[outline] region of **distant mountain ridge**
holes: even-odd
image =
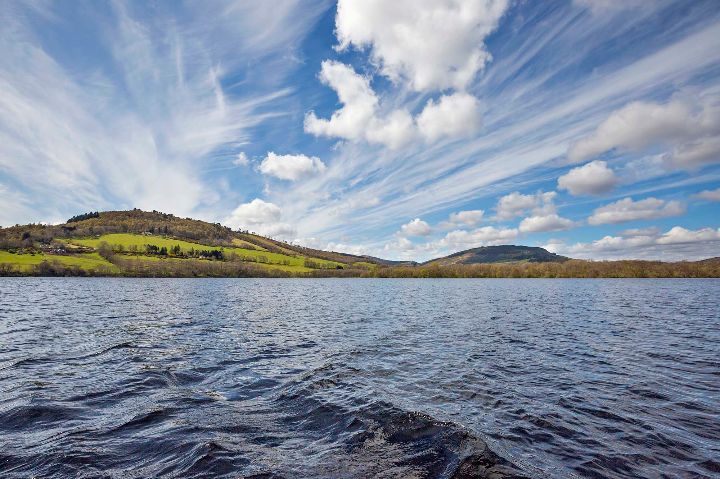
[[[526,262],[537,263],[545,263],[549,262],[558,263],[570,260],[570,258],[552,253],[541,247],[536,247],[512,245],[500,245],[498,246],[487,246],[470,249],[451,254],[445,257],[433,259],[423,264],[427,265],[440,265],[442,266],[460,264],[468,265],[473,264],[516,263]]]

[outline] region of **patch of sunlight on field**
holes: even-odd
[[[316,258],[311,258],[299,255],[295,256],[267,251],[237,247],[212,246],[159,236],[118,233],[103,235],[97,238],[77,239],[67,240],[71,243],[89,247],[97,248],[103,241],[112,246],[118,245],[127,250],[135,246],[140,252],[144,251],[146,245],[150,244],[169,249],[175,246],[179,245],[182,251],[186,252],[192,249],[197,250],[222,250],[227,259],[231,259],[232,253],[238,256],[238,259],[246,258],[259,264],[270,264],[278,266],[291,266],[297,268],[285,270],[290,271],[307,271],[311,269],[304,266],[307,259],[322,266],[333,267],[342,264],[337,262]]]
[[[56,261],[65,266],[77,266],[87,270],[96,269],[100,266],[104,267],[113,272],[120,272],[117,267],[100,256],[96,253],[92,253],[75,255],[52,255],[40,253],[30,254],[16,254],[5,251],[0,251],[0,263],[12,264],[16,266],[22,271],[28,271],[34,266],[44,261],[52,262]]]
[[[232,244],[238,247],[245,249],[258,249],[263,251],[267,250],[262,246],[245,241],[237,238],[233,238],[232,240]]]

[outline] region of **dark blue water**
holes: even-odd
[[[432,280],[72,279],[0,278],[0,477],[405,477],[720,477],[720,280]]]

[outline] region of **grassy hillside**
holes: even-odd
[[[0,274],[82,275],[177,276],[291,276],[359,275],[379,265],[363,257],[301,248],[245,231],[233,231],[223,226],[161,213],[132,210],[92,213],[77,216],[60,225],[26,225],[0,229]]]
[[[36,253],[11,253],[7,251],[0,251],[0,264],[12,265],[22,272],[30,272],[44,262],[51,264],[56,261],[62,266],[70,269],[74,268],[78,268],[84,271],[90,271],[100,273],[116,274],[120,271],[115,265],[100,256],[96,253],[67,255],[61,255],[45,254],[40,252]]]

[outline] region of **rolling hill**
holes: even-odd
[[[235,231],[219,224],[184,218],[155,211],[149,212],[136,210],[87,213],[70,218],[65,224],[53,225],[31,224],[0,229],[0,274],[170,276],[244,276],[347,275],[356,276],[375,267],[402,264],[371,257],[324,251],[298,246],[275,240],[246,231]]]
[[[442,258],[434,259],[425,263],[427,265],[454,265],[461,264],[465,265],[480,264],[509,263],[519,263],[523,262],[538,263],[553,262],[557,263],[567,261],[571,258],[552,253],[540,247],[536,247],[509,245],[502,245],[500,246],[489,246],[470,249],[458,252]]]

